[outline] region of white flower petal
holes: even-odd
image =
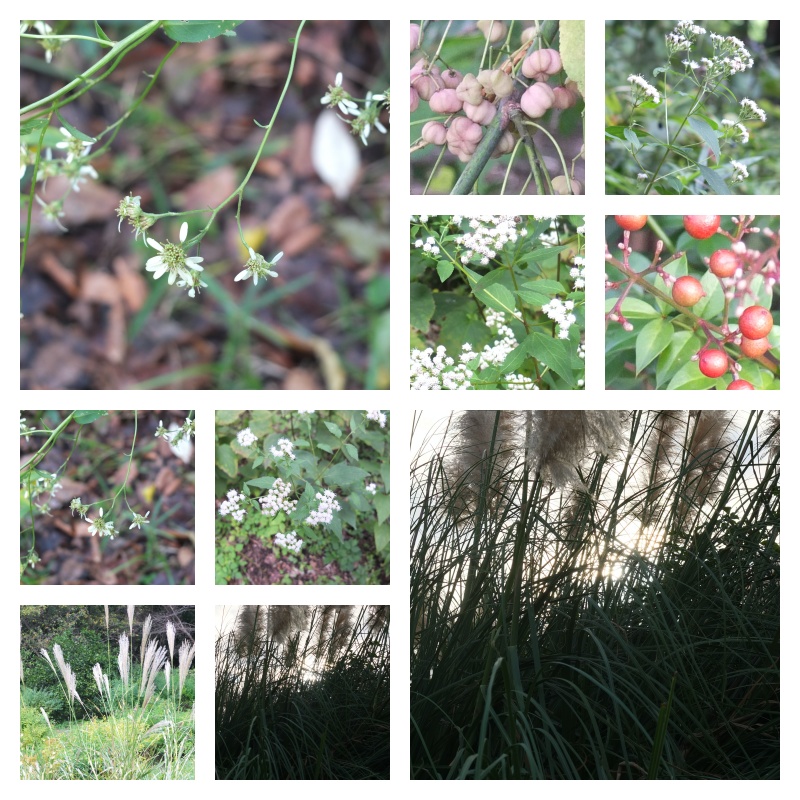
[[[188,229],[188,222],[183,222],[180,229],[180,242],[183,243],[187,237]]]

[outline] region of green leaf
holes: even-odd
[[[101,39],[107,42],[111,42],[112,41],[106,34],[101,27],[97,21],[95,21],[95,28],[97,36]]]
[[[702,343],[692,331],[679,331],[673,335],[673,338],[669,345],[659,356],[656,369],[656,388],[662,388],[682,365],[690,361],[692,355],[696,354]]]
[[[692,129],[705,143],[712,151],[717,162],[719,162],[720,157],[719,140],[719,133],[712,128],[704,119],[696,116],[691,116],[688,120],[688,124]]]
[[[455,268],[454,264],[450,261],[446,260],[439,260],[436,265],[437,272],[441,281],[442,282],[446,281],[452,274]]]
[[[350,460],[354,462],[358,462],[359,458],[358,450],[355,446],[350,443],[345,443],[343,447],[345,454]]]
[[[359,467],[355,467],[344,463],[339,463],[327,470],[323,475],[323,479],[326,484],[339,486],[344,488],[364,483],[369,473]]]
[[[234,424],[239,418],[243,416],[246,412],[242,410],[219,410],[215,412],[215,422],[217,426],[228,425]]]
[[[390,529],[388,524],[384,523],[377,525],[374,532],[375,544],[377,552],[382,555],[388,553],[390,542]]]
[[[277,478],[271,477],[262,477],[246,481],[246,485],[261,489],[269,490],[273,485],[276,479]]]
[[[630,128],[624,128],[624,135],[626,140],[633,145],[635,149],[639,149],[642,146],[635,132]]]
[[[732,194],[731,190],[724,180],[717,171],[706,166],[698,164],[698,168],[704,179],[709,186],[716,194],[723,195],[728,195]]]
[[[215,448],[215,463],[218,468],[230,477],[235,478],[238,472],[238,464],[236,456],[228,444],[218,444]]]
[[[212,39],[222,35],[234,35],[234,29],[244,21],[214,21],[194,20],[192,21],[169,21],[164,23],[163,28],[166,35],[174,41],[181,42],[200,42]]]
[[[390,467],[389,462],[385,462],[381,464],[380,469],[381,478],[388,491],[388,487],[390,486]]]
[[[480,289],[476,286],[474,289],[475,295],[484,303],[495,310],[503,312],[508,314],[510,318],[505,319],[507,324],[511,318],[516,318],[515,309],[516,304],[514,296],[510,290],[503,285],[497,284],[485,289]]]
[[[537,279],[539,280],[528,281],[522,284],[522,287],[536,292],[551,296],[567,293],[567,289],[559,281],[544,279]]]
[[[730,379],[729,373],[726,379],[719,378],[715,379],[708,378],[701,373],[697,362],[690,361],[685,363],[675,374],[666,387],[669,390],[706,390],[715,387],[718,389],[725,389]]]
[[[67,121],[63,117],[58,110],[56,113],[59,120],[67,131],[74,137],[82,141],[89,143],[95,143],[96,139],[88,135],[81,132]]]
[[[20,137],[25,137],[47,125],[47,118],[37,118],[20,123]]]
[[[557,340],[535,331],[523,340],[529,354],[545,365],[566,380],[571,383],[573,379],[573,374],[570,362],[569,351],[574,345],[567,340]]]
[[[373,499],[377,512],[378,518],[378,522],[382,523],[388,519],[390,515],[390,499],[389,495],[381,493],[377,493]]]
[[[709,270],[703,274],[700,282],[706,295],[692,307],[692,311],[699,317],[709,320],[713,319],[720,315],[724,307],[724,293],[719,279]]]
[[[637,298],[627,297],[623,302],[621,307],[622,313],[625,317],[633,319],[640,318],[648,318],[661,316],[659,311],[648,303]],[[614,306],[616,301],[614,298],[608,298],[606,302],[606,313],[610,312]]]
[[[430,320],[434,312],[434,300],[430,289],[426,286],[420,283],[412,283],[410,289],[411,325],[421,331],[427,332],[430,324]]]
[[[337,438],[341,438],[342,434],[341,428],[336,424],[332,422],[324,421],[325,426],[331,434]]]
[[[570,79],[574,80],[578,85],[581,95],[585,98],[585,20],[559,20],[560,41],[559,49],[564,69]]]
[[[646,324],[636,338],[636,371],[637,375],[670,345],[674,332],[672,323],[662,318],[658,318]]]
[[[521,288],[517,292],[518,298],[529,305],[535,307],[540,307],[548,304],[551,298],[547,295],[529,289]]]
[[[516,372],[525,359],[528,355],[528,350],[524,341],[510,352],[503,363],[500,367],[500,371],[505,375]]]
[[[83,425],[89,424],[101,417],[105,416],[109,413],[105,410],[101,411],[93,411],[84,410],[80,411],[76,411],[73,418],[78,424]]]

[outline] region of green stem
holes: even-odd
[[[80,84],[108,63],[127,50],[136,46],[159,28],[161,24],[161,20],[155,20],[148,23],[118,43],[98,61],[70,83],[48,96],[21,109],[19,114],[23,115],[57,100]]]
[[[508,100],[504,99],[499,103],[496,115],[485,131],[483,137],[471,159],[466,165],[450,194],[455,195],[465,195],[471,193],[481,173],[485,167],[508,125],[509,121],[509,113]]]

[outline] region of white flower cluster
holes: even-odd
[[[270,451],[275,458],[287,457],[291,460],[293,460],[297,457],[293,454],[293,444],[290,440],[283,438],[278,441],[278,447],[270,447]]]
[[[697,36],[707,33],[705,29],[694,24],[692,20],[682,20],[678,22],[673,31],[666,35],[666,41],[667,47],[670,57],[675,53],[684,50],[689,51],[695,43]]]
[[[578,320],[573,312],[574,306],[574,301],[569,300],[563,301],[558,298],[554,298],[542,307],[542,311],[551,319],[556,322],[559,329],[558,334],[558,338],[563,339],[569,339],[569,327]]]
[[[282,511],[288,515],[294,511],[297,505],[297,501],[287,499],[291,493],[293,487],[288,483],[284,482],[281,478],[276,478],[273,485],[265,496],[258,498],[258,502],[262,505],[262,514],[274,517]]]
[[[456,243],[465,248],[460,257],[462,264],[468,264],[476,258],[481,265],[487,265],[508,242],[515,243],[520,236],[526,235],[526,231],[522,229],[518,230],[517,226],[521,221],[520,217],[505,215],[477,215],[469,218],[469,226],[472,230],[455,239]],[[454,224],[460,224],[463,218],[456,215],[452,220]]]
[[[440,345],[434,354],[432,347],[422,351],[415,349],[411,351],[411,390],[471,390],[470,378],[478,372],[492,365],[502,364],[513,349],[519,344],[511,328],[506,324],[504,313],[488,309],[486,317],[486,325],[498,336],[492,345],[485,345],[481,353],[476,353],[470,343],[463,343],[458,363],[451,357],[447,355],[446,348]],[[505,376],[509,389],[537,389],[530,378],[516,374],[510,374]]]
[[[239,444],[245,447],[249,447],[257,441],[257,437],[252,433],[251,429],[248,427],[237,433],[237,440]]]
[[[375,483],[367,483],[365,487],[365,491],[373,495],[376,495],[377,491],[377,487]]]
[[[656,88],[649,83],[640,75],[633,74],[628,76],[627,81],[633,85],[635,94],[652,99],[656,104],[660,103],[660,94]]]
[[[310,415],[316,413],[316,411],[314,410],[298,410],[298,414],[306,415]]]
[[[711,64],[707,65],[709,72],[719,76],[724,77],[741,72],[753,67],[754,61],[741,40],[733,36],[725,37],[711,32],[710,36],[715,52],[714,58],[710,60]]]
[[[285,534],[281,532],[276,534],[274,538],[275,543],[280,546],[289,550],[293,550],[295,553],[299,553],[303,544],[303,539],[298,539],[295,531]]]
[[[765,123],[766,120],[766,114],[764,110],[759,107],[756,103],[748,98],[745,98],[740,101],[741,112],[740,110],[740,119],[758,119]]]
[[[573,259],[573,265],[570,269],[570,277],[573,278],[573,290],[585,289],[585,273],[584,258],[580,256],[575,256]]]
[[[312,527],[314,527],[319,524],[326,525],[330,524],[333,519],[333,512],[342,509],[333,491],[326,489],[324,493],[316,493],[315,497],[319,502],[318,508],[311,511],[305,522]]]
[[[227,499],[222,502],[219,508],[219,512],[220,516],[225,516],[230,515],[236,522],[241,522],[246,514],[246,509],[240,508],[239,503],[246,499],[245,495],[238,492],[232,488],[227,494]]]
[[[430,347],[423,350],[413,349],[410,356],[411,390],[457,390],[470,388],[469,380],[474,373],[463,364],[456,364],[453,358],[447,355],[445,346],[439,345],[435,353]],[[470,344],[463,345],[471,360],[473,356]]]
[[[424,242],[421,238],[416,240],[414,244],[415,248],[422,248],[424,252],[432,256],[438,255],[441,249],[436,245],[436,241],[433,236],[429,236]]]
[[[369,136],[373,128],[386,135],[387,130],[379,118],[381,109],[385,107],[388,111],[390,104],[390,93],[388,88],[383,94],[374,95],[369,91],[363,101],[364,107],[359,110],[358,104],[347,91],[342,88],[342,73],[338,72],[334,84],[328,86],[328,92],[321,98],[320,103],[331,108],[337,107],[345,116],[350,115],[355,117],[353,121],[348,120],[354,134],[359,135],[363,144],[367,145]]]
[[[731,183],[743,182],[749,175],[747,167],[741,162],[731,159],[731,164],[733,167],[733,173],[731,179]]]
[[[366,417],[368,420],[377,421],[381,428],[385,428],[386,422],[386,414],[381,411],[377,410],[366,411]]]
[[[736,122],[728,119],[724,119],[720,122],[724,128],[733,129],[732,136],[738,136],[741,143],[747,143],[749,140],[749,130],[740,122]]]

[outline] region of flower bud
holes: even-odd
[[[575,179],[570,180],[571,188],[571,193],[567,182],[567,178],[563,175],[558,175],[552,179],[552,184],[555,194],[562,195],[569,195],[567,194],[579,195],[583,195],[583,186],[581,182]]]
[[[423,127],[421,135],[423,140],[429,143],[442,146],[445,143],[447,134],[447,128],[441,122],[435,121],[428,121]]]
[[[520,99],[520,106],[525,114],[533,119],[543,116],[553,105],[555,98],[553,91],[546,83],[540,82],[535,82],[526,91]]]
[[[493,159],[509,153],[514,149],[515,141],[513,134],[509,131],[505,131],[501,137],[491,156]]]
[[[553,107],[562,110],[568,109],[575,105],[577,99],[576,95],[565,86],[558,86],[553,88],[554,95],[555,97]]]
[[[560,54],[556,50],[550,49],[541,49],[534,52],[525,58],[522,65],[522,73],[527,77],[542,81],[561,70],[562,66]]]
[[[524,45],[531,42],[538,36],[539,32],[539,25],[533,25],[522,30],[520,37],[520,43]]]
[[[448,69],[441,73],[441,80],[445,88],[456,89],[462,80],[463,76],[458,70]]]
[[[418,47],[420,30],[420,26],[412,23],[410,26],[410,51],[412,52]]]
[[[473,74],[467,73],[456,88],[456,92],[459,99],[463,102],[467,102],[475,105],[479,105],[483,99],[482,87]]]
[[[458,97],[455,89],[449,89],[445,88],[439,90],[432,94],[429,100],[430,108],[437,113],[449,114],[459,112],[462,107],[462,102]]]
[[[410,77],[411,86],[416,89],[421,99],[428,100],[434,92],[441,88],[440,71],[438,67],[430,65],[425,59],[420,59],[411,70]]]
[[[487,92],[494,94],[497,98],[503,98],[509,96],[513,90],[513,82],[510,76],[500,69],[494,70],[482,70],[477,77],[478,82],[485,88]]]
[[[467,117],[478,124],[485,126],[491,122],[495,115],[497,110],[495,105],[487,100],[483,100],[478,106],[464,102],[463,109]]]
[[[507,32],[507,27],[504,22],[497,20],[478,20],[477,25],[478,29],[482,32],[489,42],[494,43],[504,38]]]

